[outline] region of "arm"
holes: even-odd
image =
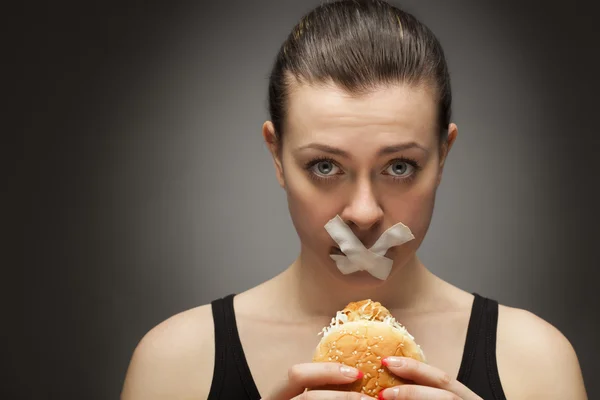
[[[146,334],[137,346],[130,361],[121,395],[121,400],[151,400],[194,397],[207,399],[212,379],[214,360],[214,337],[211,306],[203,306],[176,315],[159,324]]]
[[[507,399],[561,399],[586,400],[587,396],[579,363],[576,353],[568,339],[557,329],[546,321],[527,311],[508,307],[501,306],[499,315],[497,353],[498,368]]]

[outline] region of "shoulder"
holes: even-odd
[[[127,372],[121,396],[123,400],[178,398],[207,398],[212,379],[214,362],[214,329],[211,306],[207,304],[179,313],[162,322],[153,328],[140,340],[133,353]]]
[[[568,339],[555,327],[548,322],[531,312],[521,309],[499,305],[499,312],[497,338],[497,360],[500,377],[507,398],[579,399],[587,399],[577,354]]]

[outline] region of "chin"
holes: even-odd
[[[351,274],[345,275],[341,274],[337,268],[334,263],[333,267],[336,280],[341,281],[345,284],[353,288],[358,289],[368,289],[377,288],[383,286],[387,281],[383,281],[374,277],[366,271],[359,271]]]
[[[394,266],[387,281],[376,278],[366,271],[359,271],[346,275],[342,274],[337,267],[336,262],[330,259],[327,265],[330,273],[335,280],[340,282],[355,289],[364,289],[366,290],[383,286],[394,273]]]

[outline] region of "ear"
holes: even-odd
[[[458,133],[458,129],[455,123],[450,123],[448,129],[447,141],[440,146],[440,166],[438,174],[437,184],[438,186],[441,182],[444,168],[447,157],[457,137]]]
[[[272,156],[276,172],[276,176],[279,183],[281,187],[285,189],[285,182],[283,170],[281,157],[282,143],[278,139],[276,135],[274,126],[271,121],[266,121],[263,125],[262,130],[262,134],[266,144]]]

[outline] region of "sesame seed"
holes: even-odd
[[[371,364],[371,361],[369,360],[366,362],[369,364]]]
[[[380,360],[381,358],[381,356],[377,356],[377,360]]]
[[[367,349],[370,350],[372,348],[369,346],[367,346]]]
[[[375,371],[377,368],[377,366],[374,365],[373,368]]]

